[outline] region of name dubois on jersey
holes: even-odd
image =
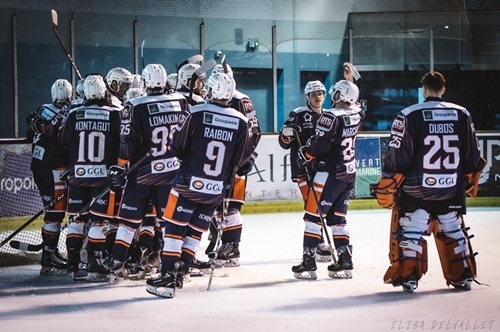
[[[429,123],[429,133],[432,134],[441,134],[454,133],[454,126],[452,123],[444,124],[435,124]]]

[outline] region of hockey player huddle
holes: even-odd
[[[242,230],[241,208],[243,204],[247,174],[251,172],[261,134],[251,99],[237,90],[231,67],[224,62],[211,68],[186,61],[175,74],[168,75],[161,64],[148,64],[140,75],[133,75],[124,68],[113,68],[105,75],[89,75],[77,84],[75,100],[71,84],[63,79],[56,80],[51,90],[53,103],[44,105],[28,117],[28,137],[33,143],[32,172],[45,205],[63,192],[67,197],[47,210],[42,228],[43,248],[40,274],[70,273],[74,280],[104,281],[114,284],[124,279],[146,279],[146,290],[151,294],[171,298],[192,275],[211,274],[215,268],[239,266],[239,246]],[[425,240],[421,237],[430,233],[429,220],[436,220],[435,238],[441,240],[439,250],[447,283],[468,290],[475,276],[475,261],[462,218],[466,208],[449,210],[447,204],[460,205],[460,197],[465,198],[462,187],[472,193],[476,190],[479,167],[479,151],[470,116],[463,107],[443,101],[439,76],[421,82],[429,91],[426,101],[436,110],[455,114],[427,120],[413,115],[427,108],[416,105],[402,111],[393,124],[390,147],[379,184],[371,186],[381,206],[393,209],[391,244],[391,266],[383,280],[412,293],[426,269]],[[279,134],[279,143],[285,149],[290,149],[293,182],[297,182],[304,201],[303,261],[292,268],[295,278],[316,279],[316,261],[334,261],[327,269],[331,278],[352,278],[352,251],[346,217],[349,198],[355,182],[355,142],[359,126],[365,115],[358,102],[360,75],[350,63],[344,63],[344,79],[330,87],[331,109],[322,109],[327,90],[320,81],[309,81],[305,87],[306,105],[290,113]],[[452,144],[447,133],[427,133],[423,145],[433,145],[423,158],[425,164],[412,164],[412,156],[421,152],[416,148],[421,135],[408,122],[409,117],[416,117],[415,121],[456,121],[455,128],[468,131],[468,135],[452,135],[457,144]],[[436,199],[430,203],[414,196],[415,188],[432,186],[430,178],[449,178],[456,180],[454,184],[436,186],[431,191]],[[56,249],[64,215],[70,216],[66,240],[67,259]],[[210,229],[210,243],[205,252],[210,258],[208,262],[195,259],[203,233]],[[443,169],[436,164],[448,157],[447,153],[453,153]],[[448,145],[440,152],[437,140]],[[404,173],[409,169],[417,173],[411,176]],[[399,204],[383,204],[391,200]],[[333,245],[328,230],[332,232]]]

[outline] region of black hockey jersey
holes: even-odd
[[[348,182],[354,182],[356,169],[355,156],[355,144],[359,126],[366,115],[363,110],[356,106],[352,106],[348,109],[340,108],[334,108],[324,111],[316,123],[315,131],[315,135],[311,137],[310,144],[307,149],[307,153],[315,157],[315,164],[318,170],[325,171],[331,174],[335,174],[337,179]]]
[[[413,105],[401,111],[392,124],[388,151],[384,161],[383,172],[385,176],[390,176],[396,173],[403,173],[406,177],[403,186],[403,190],[412,196],[427,200],[443,200],[464,194],[466,183],[463,175],[476,169],[480,156],[479,146],[470,113],[464,108],[458,105],[447,102],[439,98],[427,98],[424,103]]]
[[[179,129],[175,131],[170,147],[181,161],[181,165],[178,178],[175,187],[177,192],[191,201],[210,204],[222,201],[226,190],[226,186],[233,175],[233,170],[246,162],[250,156],[246,153],[249,142],[248,125],[248,119],[233,108],[220,106],[210,103],[191,107]]]
[[[90,187],[103,185],[107,184],[107,168],[115,164],[117,159],[119,146],[120,128],[120,112],[115,108],[107,106],[89,105],[72,109],[62,126],[58,138],[60,143],[67,152],[69,160],[69,166],[71,170],[69,181],[73,185]]]
[[[161,185],[171,183],[175,177],[179,167],[179,163],[173,152],[167,149],[175,127],[177,126],[181,116],[188,106],[186,98],[178,93],[166,94],[159,93],[131,99],[122,111],[121,136],[121,141],[119,157],[119,162],[124,164],[128,161],[132,163],[151,150],[152,154],[137,170],[137,182],[146,185]]]
[[[298,125],[301,129],[299,133],[300,145],[305,145],[309,138],[315,134],[315,129],[316,123],[320,115],[316,113],[306,106],[302,106],[297,108],[290,112],[286,121],[285,120],[285,125],[289,125],[291,124]],[[278,138],[280,146],[284,149],[290,149],[290,159],[292,180],[296,181],[299,176],[305,175],[305,168],[299,168],[297,164],[297,155],[299,144],[294,139],[290,139],[284,136],[282,132],[280,131]]]

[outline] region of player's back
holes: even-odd
[[[225,184],[231,178],[234,168],[242,165],[249,157],[246,152],[249,137],[248,132],[248,120],[241,113],[230,107],[222,107],[209,103],[189,108],[190,112],[179,130],[175,132],[171,147],[182,161],[176,190],[191,200],[205,203],[218,202],[223,198]]]
[[[389,145],[394,151],[387,157],[385,169],[391,169],[400,171],[404,169],[406,177],[404,190],[411,195],[418,198],[432,200],[442,200],[462,194],[465,188],[463,174],[473,170],[479,157],[479,152],[471,118],[469,113],[464,107],[437,99],[413,105],[403,110],[393,123],[391,130],[391,139]]]

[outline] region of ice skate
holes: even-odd
[[[332,259],[331,250],[330,252],[330,247],[324,243],[320,243],[317,247],[316,250],[316,254],[315,258],[317,262],[330,262]]]
[[[108,263],[104,257],[103,259],[103,253],[97,251],[90,254],[88,265],[88,273],[86,277],[86,281],[99,282],[104,282],[109,280],[111,268],[107,265]]]
[[[352,261],[352,245],[342,246],[337,249],[338,255],[338,262],[332,264],[328,266],[329,277],[336,279],[351,279],[352,277],[353,264]]]
[[[456,289],[464,290],[468,291],[471,290],[472,281],[474,280],[470,271],[469,267],[468,267],[464,269],[464,272],[461,278],[461,280],[454,282],[450,282],[451,285]]]
[[[153,270],[153,267],[151,261],[150,263],[150,258],[154,253],[150,252],[147,248],[142,247],[140,248],[141,254],[140,260],[136,263],[135,267],[137,271],[136,276],[135,274],[135,279],[143,279],[151,275]],[[130,274],[129,277],[131,277]]]
[[[195,258],[191,264],[189,271],[190,272],[185,275],[190,275],[191,277],[202,276],[206,274],[209,274],[211,269],[211,263],[206,261],[202,261],[198,259]]]
[[[232,242],[228,243],[222,244],[217,253],[217,259],[215,263],[215,267],[236,267],[240,266],[239,259],[240,255],[239,246],[239,242]]]
[[[120,261],[114,260],[114,265],[110,274],[109,281],[110,284],[116,284],[122,281],[128,277],[128,274],[125,268],[125,263]]]
[[[176,289],[183,289],[183,272],[181,267],[184,263],[176,263],[174,267],[174,271],[168,271],[164,273],[161,273],[154,277],[149,278],[146,282],[146,291],[151,294],[161,297],[168,298],[173,298],[175,294]]]
[[[315,258],[315,248],[304,248],[303,261],[298,265],[292,266],[292,272],[294,273],[294,277],[298,279],[316,280],[317,278],[316,272],[317,268]]]
[[[44,248],[42,253],[41,264],[40,275],[62,275],[67,273],[67,262],[65,258],[60,255],[57,248],[53,249],[49,248]]]

